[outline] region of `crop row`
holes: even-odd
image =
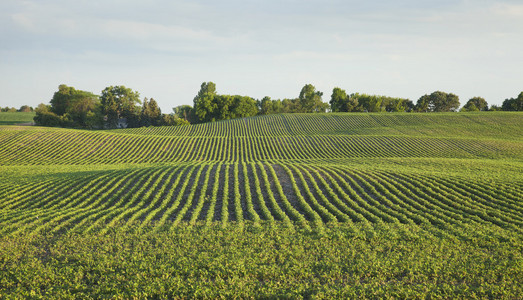
[[[231,221],[240,225],[247,221],[256,223],[282,221],[289,226],[321,227],[328,223],[348,223],[357,222],[380,223],[431,224],[441,227],[462,223],[481,224],[490,223],[519,232],[523,226],[523,205],[520,200],[523,192],[517,184],[476,183],[472,180],[431,175],[415,175],[408,173],[351,169],[342,165],[328,165],[316,166],[296,164],[270,163],[217,163],[195,162],[184,164],[129,169],[111,170],[57,180],[45,180],[29,182],[22,185],[6,184],[2,185],[4,200],[0,204],[0,227],[3,233],[29,230],[37,232],[44,229],[59,231],[77,227],[91,230],[106,224],[134,223],[138,221],[143,226],[154,224],[172,226],[182,223],[188,224],[220,222],[225,226]],[[47,224],[54,224],[52,228],[46,228]]]
[[[363,157],[435,157],[458,158],[482,158],[521,157],[523,150],[523,144],[517,142],[444,138],[425,138],[390,136],[356,136],[340,135],[320,136],[252,137],[189,137],[145,136],[66,130],[23,130],[1,132],[0,163],[5,165],[52,164],[102,164],[188,162],[198,161],[247,162],[274,160],[302,160],[313,159],[318,160]]]
[[[419,130],[424,133],[428,133],[425,129],[436,131],[443,134],[461,135],[471,133],[495,136],[502,132],[515,134],[522,129],[516,125],[520,122],[521,114],[517,113],[490,113],[432,114],[351,114],[341,113],[319,114],[282,114],[253,117],[178,127],[154,127],[127,129],[121,131],[129,134],[170,136],[205,136],[209,137],[262,136],[285,136],[336,133],[351,134],[361,134],[365,129],[382,128],[390,128],[397,132],[407,131],[413,133]]]

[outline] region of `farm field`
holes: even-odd
[[[0,112],[0,125],[12,125],[20,123],[32,123],[36,113],[32,112]]]
[[[412,297],[519,298],[523,293],[523,113],[489,112],[484,113],[372,114],[294,114],[272,115],[178,127],[159,127],[98,131],[0,125],[0,298],[19,297],[95,298],[172,297],[289,297],[348,298]]]

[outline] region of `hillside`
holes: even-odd
[[[37,228],[52,220],[60,223],[59,228],[106,221],[183,222],[271,221],[276,220],[301,223],[354,222],[450,223],[463,222],[493,223],[520,231],[523,224],[521,197],[523,177],[523,115],[519,113],[472,114],[359,114],[275,115],[181,127],[142,128],[99,132],[50,128],[1,127],[0,132],[0,157],[4,202],[0,205],[4,212],[1,222],[4,231],[23,228],[21,224]]]
[[[294,114],[272,115],[180,127],[159,127],[98,131],[0,125],[0,246],[7,250],[0,257],[3,267],[26,279],[24,286],[10,275],[0,275],[6,287],[0,293],[32,295],[35,285],[42,297],[50,294],[44,287],[55,286],[63,298],[82,296],[98,298],[117,291],[121,298],[175,295],[185,297],[248,297],[254,295],[269,297],[399,297],[513,297],[522,290],[521,248],[523,244],[523,113],[483,113],[413,114]],[[56,278],[69,278],[71,283],[57,283]]]
[[[3,125],[13,125],[21,123],[33,123],[33,118],[35,117],[36,113],[32,112],[0,112],[0,126]]]

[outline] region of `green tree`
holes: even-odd
[[[193,99],[194,105],[193,105],[196,118],[198,122],[205,122],[212,121],[214,112],[217,108],[217,104],[213,101],[216,94],[216,85],[212,82],[203,82],[197,96]]]
[[[37,108],[35,109],[36,115],[33,119],[36,125],[39,126],[46,126],[55,127],[62,126],[62,121],[60,117],[53,112],[51,111],[51,107],[50,105],[46,105],[42,103],[43,104],[39,104]]]
[[[331,97],[330,103],[331,111],[334,112],[347,112],[348,106],[347,107],[348,97],[345,90],[341,89],[342,88],[335,87],[333,90]]]
[[[282,113],[293,113],[300,112],[301,106],[300,108],[299,99],[283,99],[281,103],[282,103]]]
[[[444,112],[455,111],[460,107],[459,97],[456,95],[451,93],[447,93],[440,91],[435,91],[429,95],[425,95],[419,98],[416,106],[415,110],[419,112]]]
[[[322,97],[323,93],[315,90],[317,89],[311,84],[306,84],[300,92],[299,98],[300,112],[310,113],[315,112],[326,112],[326,107],[322,101]]]
[[[192,121],[191,115],[192,113],[193,107],[189,105],[181,105],[173,108],[173,112],[176,117],[186,120],[190,122]]]
[[[149,101],[146,97],[144,99],[140,116],[140,126],[160,126],[162,122],[163,118],[161,111],[156,101],[152,97]]]
[[[258,112],[262,115],[272,114],[274,110],[273,109],[273,102],[270,97],[266,96],[260,102],[260,112]]]
[[[272,112],[276,114],[284,113],[283,112],[283,106],[282,101],[278,99],[279,100],[272,100]]]
[[[242,118],[251,116],[255,116],[258,112],[256,101],[250,97],[244,96],[234,96],[233,98],[234,100],[232,110],[235,119],[236,118]]]
[[[507,111],[523,111],[523,92],[521,92],[518,96],[517,98],[512,98],[504,100],[504,102],[502,104],[502,110]]]
[[[86,96],[88,97],[80,97],[74,101],[70,103],[66,110],[66,112],[63,116],[67,115],[67,117],[70,121],[70,127],[79,127],[86,128],[90,127],[87,120],[88,118],[88,114],[90,115],[94,113],[100,113],[100,108],[99,110],[100,103],[97,97]]]
[[[488,111],[489,109],[487,101],[484,98],[480,97],[472,97],[474,98],[469,99],[467,103],[465,104],[461,110],[462,111]]]
[[[213,99],[214,110],[210,116],[210,121],[214,121],[231,119],[236,118],[233,105],[234,107],[235,96],[227,95],[216,95]]]
[[[124,86],[111,86],[105,88],[102,92],[101,98],[102,112],[105,117],[106,117],[108,126],[116,129],[119,119],[123,118],[127,118],[128,123],[134,124],[138,118],[139,112],[136,104],[142,103],[139,99],[139,93],[134,91],[131,89]]]
[[[33,110],[33,108],[27,105],[22,105],[18,110],[18,112],[32,112]]]
[[[186,120],[182,118],[179,118],[177,115],[173,114],[163,114],[162,117],[162,121],[160,125],[163,126],[179,126],[190,125],[190,123]]]
[[[58,91],[54,93],[53,97],[50,102],[51,104],[51,111],[60,116],[65,114],[70,113],[74,106],[81,108],[82,106],[89,105],[88,103],[94,103],[98,102],[98,97],[90,92],[80,90],[76,90],[74,87],[70,87],[64,84],[63,84],[58,87]],[[84,102],[84,104],[77,105],[78,102]]]

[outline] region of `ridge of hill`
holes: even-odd
[[[0,126],[0,164],[7,165],[56,164],[76,165],[101,164],[169,163],[198,161],[227,162],[288,161],[326,161],[359,158],[393,157],[444,158],[499,158],[523,159],[523,130],[521,113],[483,113],[455,114],[302,114],[273,115],[178,127],[153,127],[104,131],[92,131],[56,128]]]

